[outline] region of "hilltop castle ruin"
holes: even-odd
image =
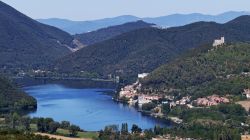
[[[217,47],[222,45],[225,44],[225,37],[221,37],[221,39],[218,39],[214,40],[213,47]]]

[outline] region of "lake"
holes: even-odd
[[[65,120],[69,121],[74,124],[79,125],[83,129],[89,131],[98,131],[102,129],[107,125],[118,124],[116,125],[121,125],[121,123],[127,123],[131,127],[132,124],[136,124],[144,129],[152,128],[156,125],[166,126],[163,121],[158,120],[148,116],[143,115],[134,108],[127,105],[120,104],[113,101],[111,96],[104,94],[104,92],[111,89],[101,88],[87,88],[86,86],[82,86],[82,88],[78,85],[77,87],[71,86],[65,86],[65,84],[56,84],[56,82],[51,83],[47,83],[38,85],[27,86],[23,88],[26,92],[37,99],[38,103],[38,107],[36,112],[30,113],[30,117],[50,117],[57,121],[61,121]]]

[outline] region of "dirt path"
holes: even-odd
[[[245,100],[247,101],[240,101],[236,103],[239,104],[243,107],[244,107],[246,111],[249,111],[250,107],[250,100]]]
[[[59,140],[91,140],[93,139],[81,138],[73,138],[61,136],[55,135],[44,133],[34,133],[37,135],[47,136],[51,138],[55,138]]]
[[[250,140],[250,135],[242,135],[241,138],[241,140]]]

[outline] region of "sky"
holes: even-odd
[[[46,18],[60,18],[80,21],[89,20],[99,19],[118,16],[123,15],[132,15],[140,17],[155,17],[179,13],[183,14],[194,13],[212,14],[213,15],[221,13],[228,11],[250,11],[250,0],[0,0],[15,8],[21,12],[35,19]]]

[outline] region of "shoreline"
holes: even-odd
[[[116,83],[117,82],[113,79],[109,79],[95,78],[89,78],[73,77],[34,77],[30,76],[22,77],[13,76],[12,79],[21,79],[30,78],[34,79],[49,80],[89,80],[93,81],[108,82],[112,82]]]
[[[177,124],[169,118],[156,116],[152,114],[150,113],[152,112],[149,112],[142,110],[137,107],[132,105],[132,106],[136,111],[140,113],[144,116],[150,117],[150,118],[158,120],[162,122],[163,124],[169,126],[167,127],[171,127]],[[129,103],[122,101],[116,98],[112,98],[114,102],[119,103],[124,105],[129,106]]]

